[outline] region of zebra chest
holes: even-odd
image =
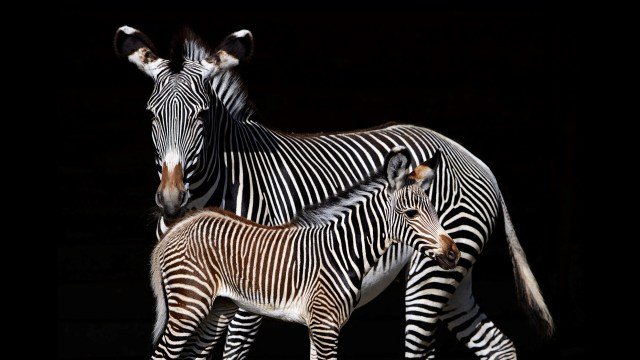
[[[363,279],[361,289],[361,296],[356,308],[363,306],[375,298],[391,284],[396,278],[400,272],[410,260],[414,250],[409,246],[402,244],[393,244],[383,255],[371,270],[367,273]]]

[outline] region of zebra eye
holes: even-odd
[[[403,213],[410,219],[416,217],[418,215],[418,211],[414,209],[409,209],[411,210],[407,210]]]

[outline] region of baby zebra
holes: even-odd
[[[261,315],[306,325],[310,333],[310,359],[337,359],[338,334],[359,301],[362,279],[389,247],[396,242],[409,245],[416,251],[435,259],[443,269],[454,269],[460,256],[457,246],[440,225],[438,217],[426,191],[435,175],[435,170],[440,161],[440,151],[409,173],[410,153],[405,147],[396,147],[387,155],[382,169],[365,181],[319,205],[303,210],[293,221],[281,226],[264,226],[219,209],[196,210],[175,224],[158,243],[152,253],[152,285],[157,301],[157,316],[154,334],[155,349],[152,359],[183,358],[205,359],[224,330],[217,325],[233,315],[238,306]]]

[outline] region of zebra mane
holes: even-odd
[[[188,27],[184,26],[173,39],[171,48],[169,65],[171,70],[176,73],[180,72],[183,68],[185,60],[200,61],[209,57],[213,54],[213,50],[206,44],[204,40]]]
[[[248,99],[246,88],[240,77],[233,68],[215,74],[211,81],[211,85],[214,91],[233,119],[237,121],[246,121],[255,111],[255,107]],[[185,60],[196,61],[201,61],[211,57],[215,53],[215,49],[209,47],[207,43],[189,27],[185,26],[178,33],[174,38],[172,42],[169,65],[170,70],[174,73],[178,73],[182,71],[184,67]]]
[[[248,120],[250,116],[255,113],[255,108],[248,98],[248,94],[245,86],[240,77],[233,69],[220,72],[213,77],[211,86],[214,90],[216,95],[234,120],[242,122]]]
[[[383,189],[387,181],[381,172],[376,172],[367,179],[349,188],[345,189],[317,204],[310,205],[299,211],[291,222],[292,224],[305,225],[323,225],[336,220],[340,219],[346,209],[353,208],[355,205],[363,203],[370,199]]]

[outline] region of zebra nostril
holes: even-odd
[[[163,205],[163,197],[161,192],[156,192],[155,200],[157,205],[160,207],[164,206]]]
[[[452,261],[456,260],[456,254],[453,250],[449,250],[447,253],[447,258]]]

